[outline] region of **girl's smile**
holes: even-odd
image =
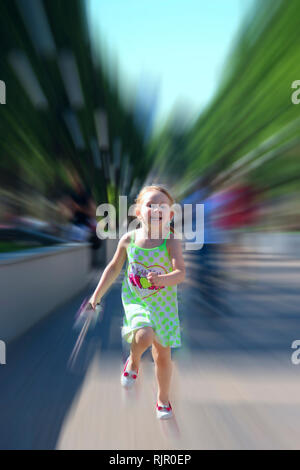
[[[139,210],[139,214],[144,224],[149,227],[153,226],[157,227],[170,222],[170,207],[168,197],[164,194],[158,191],[151,191],[145,197],[140,206]]]

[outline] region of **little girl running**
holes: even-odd
[[[181,347],[181,341],[177,299],[177,285],[185,280],[185,269],[180,239],[175,239],[174,234],[170,227],[170,223],[175,211],[169,210],[175,200],[164,187],[157,185],[143,187],[136,199],[136,215],[140,223],[140,228],[127,233],[120,238],[116,251],[111,261],[105,269],[97,286],[90,300],[90,304],[94,308],[120,273],[125,261],[127,261],[124,279],[122,285],[122,302],[125,314],[123,319],[122,336],[131,346],[130,355],[126,362],[121,378],[121,385],[129,389],[134,385],[138,375],[139,366],[142,354],[152,345],[152,354],[155,365],[155,371],[158,387],[156,414],[158,419],[167,419],[172,417],[172,409],[169,399],[169,391],[172,373],[171,348]]]

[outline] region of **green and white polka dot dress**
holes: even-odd
[[[123,320],[122,332],[122,336],[128,343],[132,342],[135,330],[145,327],[152,327],[155,333],[155,340],[165,347],[177,348],[181,346],[180,327],[178,313],[177,290],[177,285],[161,287],[153,287],[146,277],[149,272],[156,272],[159,274],[166,274],[172,271],[172,266],[166,245],[169,233],[160,246],[148,249],[137,246],[134,242],[134,231],[130,243],[127,249],[127,261],[125,275],[122,284],[122,301],[125,313]]]

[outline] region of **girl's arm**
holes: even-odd
[[[184,281],[185,277],[185,266],[182,251],[181,239],[168,239],[168,247],[173,271],[167,274],[163,275],[159,275],[155,273],[149,273],[147,277],[149,281],[153,283],[153,285],[160,287],[165,286],[170,286],[178,284]]]
[[[107,291],[111,285],[119,275],[127,257],[127,252],[126,250],[128,242],[129,236],[127,232],[120,239],[115,253],[112,259],[103,272],[98,284],[89,302],[94,309],[100,301],[103,296]]]

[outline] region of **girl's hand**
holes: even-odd
[[[100,299],[98,299],[93,295],[89,301],[89,303],[91,306],[94,311],[95,309],[97,304],[99,303]]]
[[[156,286],[160,286],[160,275],[158,273],[154,272],[151,272],[147,274],[147,277],[148,281],[152,283],[152,285]]]

